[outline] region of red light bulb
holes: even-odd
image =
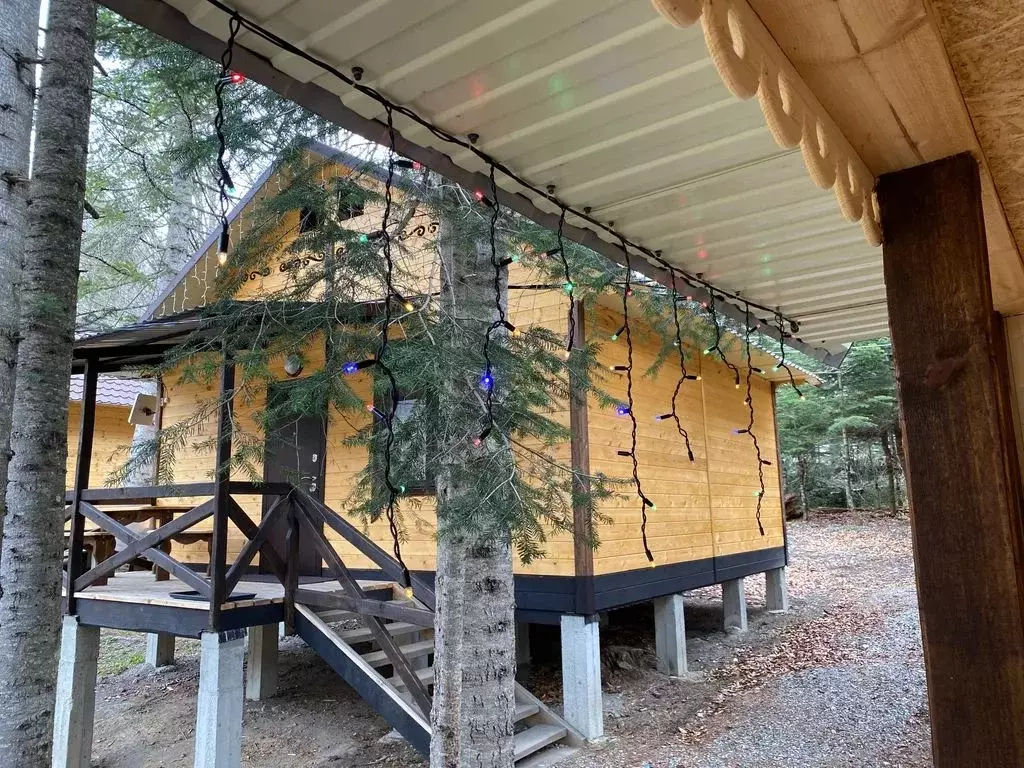
[[[230,75],[230,79],[233,84],[240,84],[245,82],[245,76],[238,72],[232,72]]]
[[[477,202],[483,202],[485,195],[482,190],[476,189],[473,194],[474,197]]]

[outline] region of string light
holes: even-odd
[[[619,334],[624,334],[627,348],[627,361],[625,366],[626,386],[626,403],[618,406],[616,410],[619,416],[629,416],[631,423],[631,445],[628,452],[619,451],[619,455],[627,455],[632,461],[632,476],[637,495],[641,503],[641,534],[644,551],[649,564],[654,564],[654,556],[650,549],[647,537],[648,509],[655,510],[656,506],[644,493],[639,474],[639,467],[636,453],[637,449],[637,433],[638,425],[634,410],[633,385],[633,348],[629,318],[629,298],[632,294],[631,281],[631,258],[625,239],[620,239],[621,245],[625,258],[625,270],[626,278],[622,293],[623,319],[622,330],[612,337],[616,339]]]
[[[219,267],[227,264],[230,245],[230,227],[228,216],[230,205],[230,196],[234,190],[234,185],[226,164],[227,144],[224,128],[225,117],[224,90],[229,83],[240,82],[235,80],[236,73],[232,73],[230,68],[232,64],[235,41],[243,20],[235,13],[229,20],[229,33],[225,48],[221,57],[221,69],[214,88],[216,103],[216,110],[214,125],[218,143],[217,159],[218,177],[219,214],[221,231],[218,243],[217,258]]]
[[[404,487],[393,484],[391,475],[393,450],[395,441],[394,424],[400,401],[397,382],[393,373],[385,360],[387,353],[391,320],[391,302],[386,300],[383,304],[383,314],[380,343],[374,364],[382,370],[388,382],[390,405],[382,414],[385,429],[384,466],[383,476],[387,497],[386,517],[392,539],[394,555],[402,571],[403,586],[408,597],[411,592],[411,576],[402,556],[400,538],[397,522],[397,499]],[[384,205],[381,228],[382,250],[385,263],[385,296],[396,297],[404,303],[394,286],[394,265],[391,249],[391,238],[388,229],[393,200],[392,193],[396,164],[395,145],[395,133],[392,108],[385,108],[389,141],[388,169],[384,189]],[[357,370],[368,361],[356,365]]]
[[[395,103],[373,87],[361,82],[362,68],[353,67],[351,75],[319,58],[252,20],[242,17],[222,0],[207,0],[207,2],[233,18],[238,18],[245,29],[254,35],[328,73],[361,94],[375,101],[385,108],[396,112],[427,131],[437,140],[457,146],[473,154],[493,170],[498,170],[518,186],[555,205],[564,206],[556,197],[552,186],[544,189],[525,178],[478,147],[478,136],[474,133],[463,138],[429,121],[407,106]],[[593,227],[610,235],[640,252],[669,272],[681,274],[690,285],[703,287],[709,292],[718,292],[723,298],[747,301],[737,294],[717,288],[698,275],[687,273],[664,260],[658,252],[631,241],[614,228],[614,222],[605,222],[595,219],[589,206],[580,210],[565,206],[575,216]],[[492,189],[493,201],[488,199],[482,190],[475,190],[473,195],[479,202],[491,206],[497,204],[497,189]],[[751,302],[752,307],[768,312],[773,311],[768,307]],[[705,259],[708,252],[702,248]]]
[[[487,203],[492,209],[489,226],[490,259],[494,270],[493,281],[495,296],[495,305],[498,318],[490,324],[486,332],[483,349],[485,368],[480,380],[481,386],[486,392],[485,402],[487,423],[484,430],[474,441],[474,445],[481,446],[494,425],[493,405],[494,381],[490,351],[492,333],[502,327],[516,335],[516,328],[508,321],[502,300],[501,281],[503,265],[497,256],[497,221],[500,213],[498,204],[491,202],[481,190],[475,190],[474,197],[480,202]],[[497,201],[497,187],[495,175],[495,167],[491,164],[489,177],[491,194]]]
[[[572,279],[566,253],[564,241],[564,231],[567,209],[565,205],[561,206],[557,232],[557,255],[561,258],[564,275],[563,291],[569,297],[567,345],[565,351],[565,357],[567,361],[573,349],[576,330],[575,298],[574,293],[576,287]],[[549,250],[548,255],[554,255]]]
[[[678,309],[679,296],[675,287],[675,273],[673,276],[672,308],[675,333],[673,344],[677,348],[680,372],[680,376],[676,384],[671,401],[671,412],[657,417],[658,421],[673,419],[680,435],[683,439],[689,460],[692,464],[695,460],[688,432],[683,426],[679,416],[678,399],[684,382],[688,380],[697,380],[699,376],[688,373],[686,365],[686,358],[682,340],[681,326]]]
[[[718,316],[716,309],[716,300],[715,291],[710,291],[710,300],[706,307],[710,315],[714,329],[715,335],[714,340],[711,346],[705,349],[704,354],[708,355],[716,353],[729,370],[733,373],[735,388],[740,389],[740,373],[738,368],[728,360],[721,346],[722,336],[722,331]]]
[[[752,380],[754,372],[761,373],[760,369],[752,364],[751,340],[750,305],[745,303],[744,345],[747,371],[746,376],[746,396],[745,401],[748,409],[749,417],[746,428],[737,431],[741,434],[746,434],[750,437],[755,451],[758,470],[759,489],[754,493],[756,500],[756,521],[761,536],[765,536],[765,531],[762,521],[762,509],[765,491],[764,467],[772,463],[763,458],[759,442],[754,430],[755,422],[755,413],[752,392]]]
[[[787,335],[784,328],[784,318],[780,311],[776,309],[774,314],[774,318],[776,323],[779,336],[779,363],[773,368],[776,370],[783,369],[788,374],[790,385],[797,394],[800,400],[804,400],[805,396],[796,383],[794,375],[790,367],[786,363],[786,349],[784,340]]]

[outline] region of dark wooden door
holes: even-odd
[[[266,482],[289,482],[321,501],[324,499],[324,474],[327,420],[325,416],[288,414],[281,416],[268,426],[265,443],[264,478]],[[300,528],[299,567],[301,576],[319,576],[323,573],[321,559],[305,528]],[[283,557],[286,553],[285,536],[288,528],[283,519],[272,527],[270,539]],[[272,404],[288,396],[288,383],[271,386],[269,397]],[[263,514],[266,513],[273,498],[264,498]],[[269,572],[261,565],[260,572]]]

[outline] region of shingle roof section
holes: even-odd
[[[151,382],[145,380],[100,376],[97,385],[97,403],[122,406],[129,406],[133,405],[138,394],[150,391]],[[71,375],[69,401],[81,401],[84,384],[83,374]]]

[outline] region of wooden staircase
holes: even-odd
[[[430,738],[429,713],[422,712],[409,691],[405,679],[396,672],[388,653],[376,642],[375,634],[359,614],[347,611],[296,604],[295,609],[295,631],[312,647],[380,714],[421,753],[428,754]],[[549,766],[575,752],[584,739],[577,732],[517,683],[516,692],[514,757],[518,768]],[[434,681],[433,655],[434,651],[433,629],[398,620],[382,624],[418,680],[429,691]]]

